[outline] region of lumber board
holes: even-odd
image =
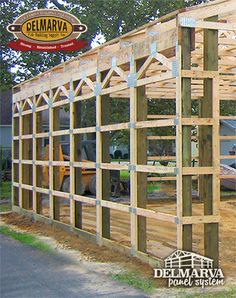
[[[76,162],[81,162],[82,160],[82,134],[77,134],[79,135],[74,136],[74,153],[75,181],[75,194],[78,195],[82,195],[82,170],[81,168],[76,166]],[[77,200],[76,201],[76,196],[74,196],[75,203],[74,210],[75,214],[74,215],[74,223],[76,228],[78,228],[82,229],[82,205],[80,201]],[[82,102],[78,101],[74,103],[74,110],[73,123],[74,127],[80,129],[81,125]],[[76,130],[75,128],[74,131]]]
[[[109,163],[110,161],[110,154],[109,150],[110,142],[110,135],[109,131],[102,131],[102,128],[101,131],[101,136],[100,134],[101,140],[101,147],[100,149],[102,153],[101,160],[102,163]],[[101,112],[100,110],[101,118],[101,127],[107,126],[110,122],[110,100],[109,95],[105,95],[101,96]],[[110,171],[103,169],[101,170],[102,188],[102,201],[110,201],[111,182],[110,181]],[[109,239],[110,239],[110,209],[105,206],[102,206],[102,237]]]
[[[137,130],[137,137],[135,146],[137,151],[137,164],[147,164],[147,128],[142,128]],[[141,208],[146,209],[147,203],[147,173],[137,172],[137,207]],[[137,114],[136,119],[140,124],[140,121],[147,121],[147,99],[145,93],[145,86],[141,86],[137,88],[136,107],[136,112]],[[139,251],[146,253],[147,249],[147,244],[146,221],[146,217],[142,216],[142,214],[138,214],[137,219],[137,247]],[[140,60],[137,63],[137,72],[141,68],[144,61]],[[163,55],[158,55],[157,53],[156,58],[159,57],[160,60],[168,62]]]
[[[218,30],[210,30],[204,29],[204,70],[211,71],[218,71]],[[213,150],[212,135],[213,131],[212,126],[203,126],[199,128],[199,166],[213,166]],[[217,267],[219,262],[219,238],[218,223],[206,223],[204,226],[204,248],[206,256],[214,259],[214,266]],[[201,175],[199,182],[199,194],[200,198],[204,203],[204,215],[213,215],[213,175]],[[200,106],[200,117],[213,117],[213,88],[212,79],[204,79],[204,101],[201,101]],[[208,21],[217,21],[217,15],[207,20]]]
[[[182,77],[182,126],[182,167],[183,165],[182,174],[184,175],[184,171],[187,167],[191,167],[192,158],[191,153],[191,127],[185,125],[187,124],[186,120],[190,120],[192,122],[197,119],[186,119],[187,117],[191,117],[191,110],[192,112],[191,103],[191,78],[187,77]],[[186,28],[182,28],[181,32],[182,34],[182,39],[181,66],[183,70],[191,70],[191,55],[192,33],[192,29]],[[183,199],[182,212],[183,216],[192,216],[192,181],[191,176],[183,176],[182,179],[182,191]],[[192,224],[182,226],[183,231],[182,238],[182,249],[188,251],[192,251]]]

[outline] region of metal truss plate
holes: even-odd
[[[133,88],[137,86],[137,73],[130,73],[128,76],[128,87],[132,88],[133,86]]]
[[[185,27],[195,28],[196,26],[196,20],[192,18],[184,17],[182,18],[180,18],[179,22],[180,26]]]
[[[96,83],[94,89],[94,95],[97,96],[101,95],[102,87],[101,83]]]
[[[73,102],[74,101],[75,93],[74,91],[70,90],[68,94],[68,98],[70,102]]]
[[[137,214],[137,212],[136,208],[132,207],[129,207],[129,212],[133,214]]]
[[[101,206],[101,201],[100,200],[96,200],[96,206]]]
[[[112,68],[115,68],[117,65],[117,61],[116,57],[112,57],[112,62],[111,60]]]
[[[172,73],[173,77],[177,77],[179,75],[178,66],[178,62],[179,61],[175,60],[173,61],[172,62]]]
[[[151,56],[155,57],[154,56],[156,55],[157,51],[157,44],[158,43],[154,42],[152,44],[151,42],[150,49]]]
[[[136,171],[136,166],[134,165],[129,165],[128,168],[129,171]]]
[[[51,108],[52,108],[53,102],[54,101],[50,98],[48,101],[48,107]]]
[[[128,128],[131,129],[132,129],[136,128],[136,123],[135,122],[131,122],[128,124]]]
[[[36,105],[34,103],[32,106],[32,112],[35,113],[36,111]]]

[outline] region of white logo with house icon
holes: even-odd
[[[184,286],[188,287],[195,286],[199,286],[203,287],[208,286],[222,285],[224,282],[224,276],[222,270],[218,268],[214,268],[213,260],[207,257],[205,257],[196,253],[181,250],[177,250],[174,252],[164,260],[164,269],[154,269],[154,278],[164,278],[168,279],[168,286]]]

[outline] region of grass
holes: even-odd
[[[129,180],[130,179],[130,175],[129,171],[123,170],[121,170],[120,173],[120,179],[123,180]]]
[[[3,198],[7,198],[11,197],[11,182],[9,181],[4,181],[1,183],[0,190],[0,196],[1,200]]]
[[[151,193],[156,191],[160,189],[160,183],[156,182],[150,182],[152,183],[148,183],[147,189],[148,193]],[[129,171],[123,170],[121,170],[120,173],[120,179],[122,180],[126,180],[126,181],[130,179],[130,175]]]
[[[221,193],[221,197],[234,196],[236,196],[236,191],[224,190],[222,190]]]
[[[185,298],[218,298],[232,298],[236,297],[236,287],[232,287],[227,290],[224,290],[216,292],[212,292],[197,294],[198,293],[188,295],[188,293],[180,297]]]
[[[11,229],[8,226],[2,225],[0,227],[0,234],[3,234],[8,236],[24,244],[28,245],[32,247],[48,253],[52,253],[53,251],[53,249],[47,244],[41,241],[35,236],[31,234],[19,232],[17,232]]]
[[[8,203],[0,204],[0,212],[5,212],[13,210],[12,209],[11,203],[10,202]]]
[[[125,272],[121,273],[113,274],[111,276],[113,280],[121,282],[132,286],[144,291],[146,293],[151,294],[155,289],[155,287],[152,280],[147,279],[139,277],[136,273],[132,272]]]

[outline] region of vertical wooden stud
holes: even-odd
[[[77,135],[73,135],[74,156],[74,160],[77,161],[82,161],[82,134],[75,134]],[[74,205],[74,221],[75,227],[82,229],[82,203],[75,200]],[[82,104],[80,101],[76,101],[78,102],[73,103],[73,110],[72,110],[74,127],[81,127],[81,110]],[[82,194],[82,188],[83,190],[82,183],[83,185],[82,178],[82,169],[78,167],[74,168],[75,194]]]
[[[142,128],[137,130],[137,142],[136,146],[137,154],[137,164],[147,164],[147,129]],[[147,173],[137,172],[137,207],[146,209],[147,201]],[[136,100],[137,110],[137,115],[136,117],[137,121],[147,121],[147,99],[145,93],[145,86],[137,87],[137,96]],[[142,216],[137,216],[137,233],[138,241],[137,245],[138,250],[145,253],[147,245],[146,238],[146,217]],[[137,71],[143,65],[143,61],[139,60],[141,61],[137,61]]]
[[[181,68],[187,70],[191,69],[191,45],[192,29],[188,28],[182,28],[182,35]],[[182,196],[183,204],[182,208],[183,216],[192,216],[192,176],[182,176]],[[182,167],[191,167],[191,126],[182,126]],[[191,78],[182,78],[182,117],[189,118],[191,117]],[[188,225],[183,225],[182,243],[182,250],[192,251],[192,225],[190,224]]]
[[[209,71],[218,71],[218,30],[212,30],[204,29],[204,70]],[[213,131],[211,126],[202,126],[199,130],[199,166],[213,166],[213,150],[212,133]],[[205,255],[213,259],[215,267],[217,267],[219,262],[219,232],[218,223],[210,223],[208,224],[204,224],[204,243]],[[199,191],[200,198],[204,203],[204,214],[209,216],[213,214],[213,193],[213,175],[201,175]],[[204,117],[209,118],[213,117],[213,88],[212,79],[204,79],[204,100],[201,101],[200,110],[200,117]],[[214,16],[206,20],[208,21],[218,21],[218,16]]]

